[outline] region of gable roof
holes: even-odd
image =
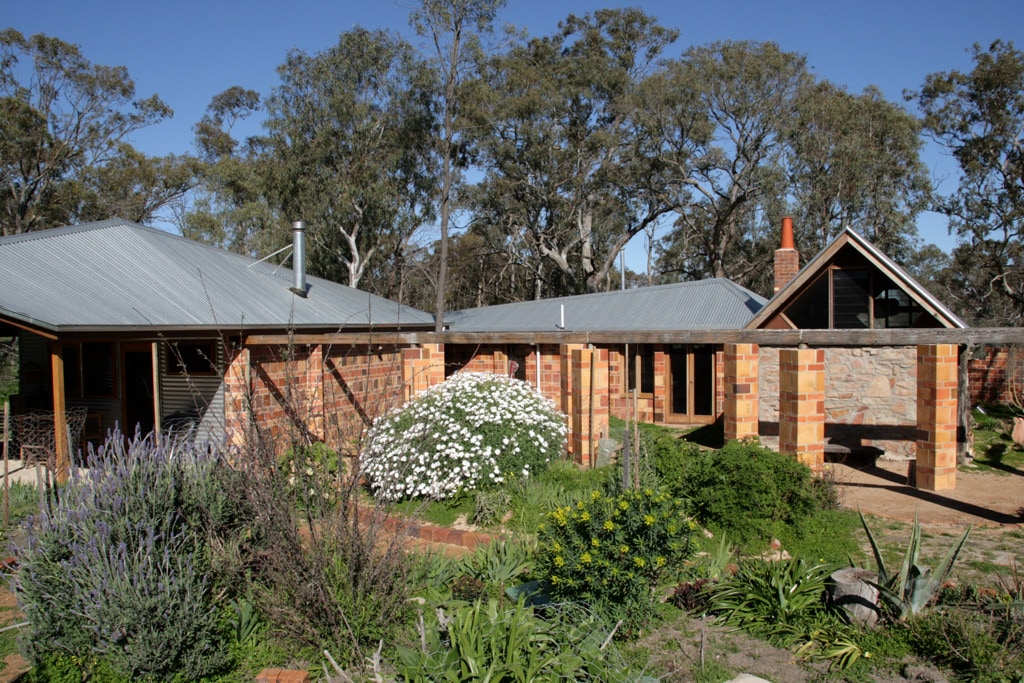
[[[346,327],[406,327],[433,326],[432,315],[347,286],[309,276],[307,298],[292,293],[293,271],[117,218],[99,222],[0,238],[0,317],[27,328],[58,333],[97,331],[142,331],[295,329],[332,331]]]
[[[726,279],[705,280],[498,305],[456,311],[446,314],[445,321],[452,332],[548,332],[558,330],[564,319],[564,329],[572,331],[642,331],[720,329],[741,329],[768,300]]]
[[[812,281],[829,265],[842,249],[849,247],[857,251],[869,262],[885,274],[943,326],[949,328],[967,328],[966,323],[925,289],[903,269],[858,233],[848,227],[804,266],[792,280],[776,293],[768,303],[746,324],[747,329],[759,329],[787,307],[806,285]]]

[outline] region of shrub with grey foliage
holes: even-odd
[[[221,485],[224,465],[217,453],[196,443],[171,441],[158,447],[149,439],[124,440],[116,433],[101,452],[90,456],[86,473],[73,476],[54,509],[32,518],[26,525],[27,537],[17,552],[21,564],[15,587],[20,607],[30,625],[22,648],[33,663],[49,657],[67,657],[111,671],[128,679],[195,680],[216,672],[228,663],[217,623],[218,603],[211,574],[209,534],[230,524],[231,505]]]

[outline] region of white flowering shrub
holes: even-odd
[[[553,403],[519,380],[487,373],[457,373],[396,410],[378,419],[371,430],[363,460],[363,470],[376,496],[385,500],[426,497],[433,499],[448,499],[460,491],[484,488],[537,473],[563,454],[567,432],[566,420]]]

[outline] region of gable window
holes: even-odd
[[[921,323],[925,312],[908,294],[882,273],[859,267],[841,267],[833,266],[825,271],[802,292],[785,310],[785,316],[799,329],[879,329],[915,327]]]

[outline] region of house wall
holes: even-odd
[[[888,458],[908,458],[914,456],[916,447],[917,387],[916,349],[912,347],[886,348],[861,349],[831,348],[825,350],[825,437],[832,442],[850,446],[873,446],[883,449]],[[761,348],[759,356],[759,402],[760,434],[768,440],[778,436],[779,384],[779,349]]]
[[[318,345],[295,345],[291,347],[261,345],[246,348],[233,355],[226,377],[229,426],[234,433],[242,435],[236,442],[257,438],[276,456],[282,455],[293,445],[323,442],[347,456],[356,453],[374,419],[407,400],[410,383],[418,380],[407,376],[410,364],[403,355],[410,350],[397,347],[330,347]],[[441,374],[439,366],[436,372],[420,378],[426,385],[439,381]],[[423,361],[421,353],[416,360]]]
[[[180,427],[195,426],[196,437],[201,440],[220,441],[225,435],[224,388],[223,372],[224,366],[224,344],[218,339],[215,344],[216,358],[212,359],[211,373],[187,374],[178,369],[166,344],[161,344],[159,348],[160,376],[159,390],[160,396],[161,427],[166,432]]]
[[[379,416],[402,404],[409,398],[407,385],[425,378],[407,378],[403,376],[403,350],[394,346],[376,350],[362,347],[344,349],[330,349],[324,364],[324,409],[323,440],[347,455],[356,454],[374,420]],[[426,381],[419,384],[424,388],[434,381]]]
[[[979,350],[977,356],[968,362],[970,394],[972,405],[983,403],[1018,403],[1024,400],[1024,353],[1003,347],[986,347]]]

